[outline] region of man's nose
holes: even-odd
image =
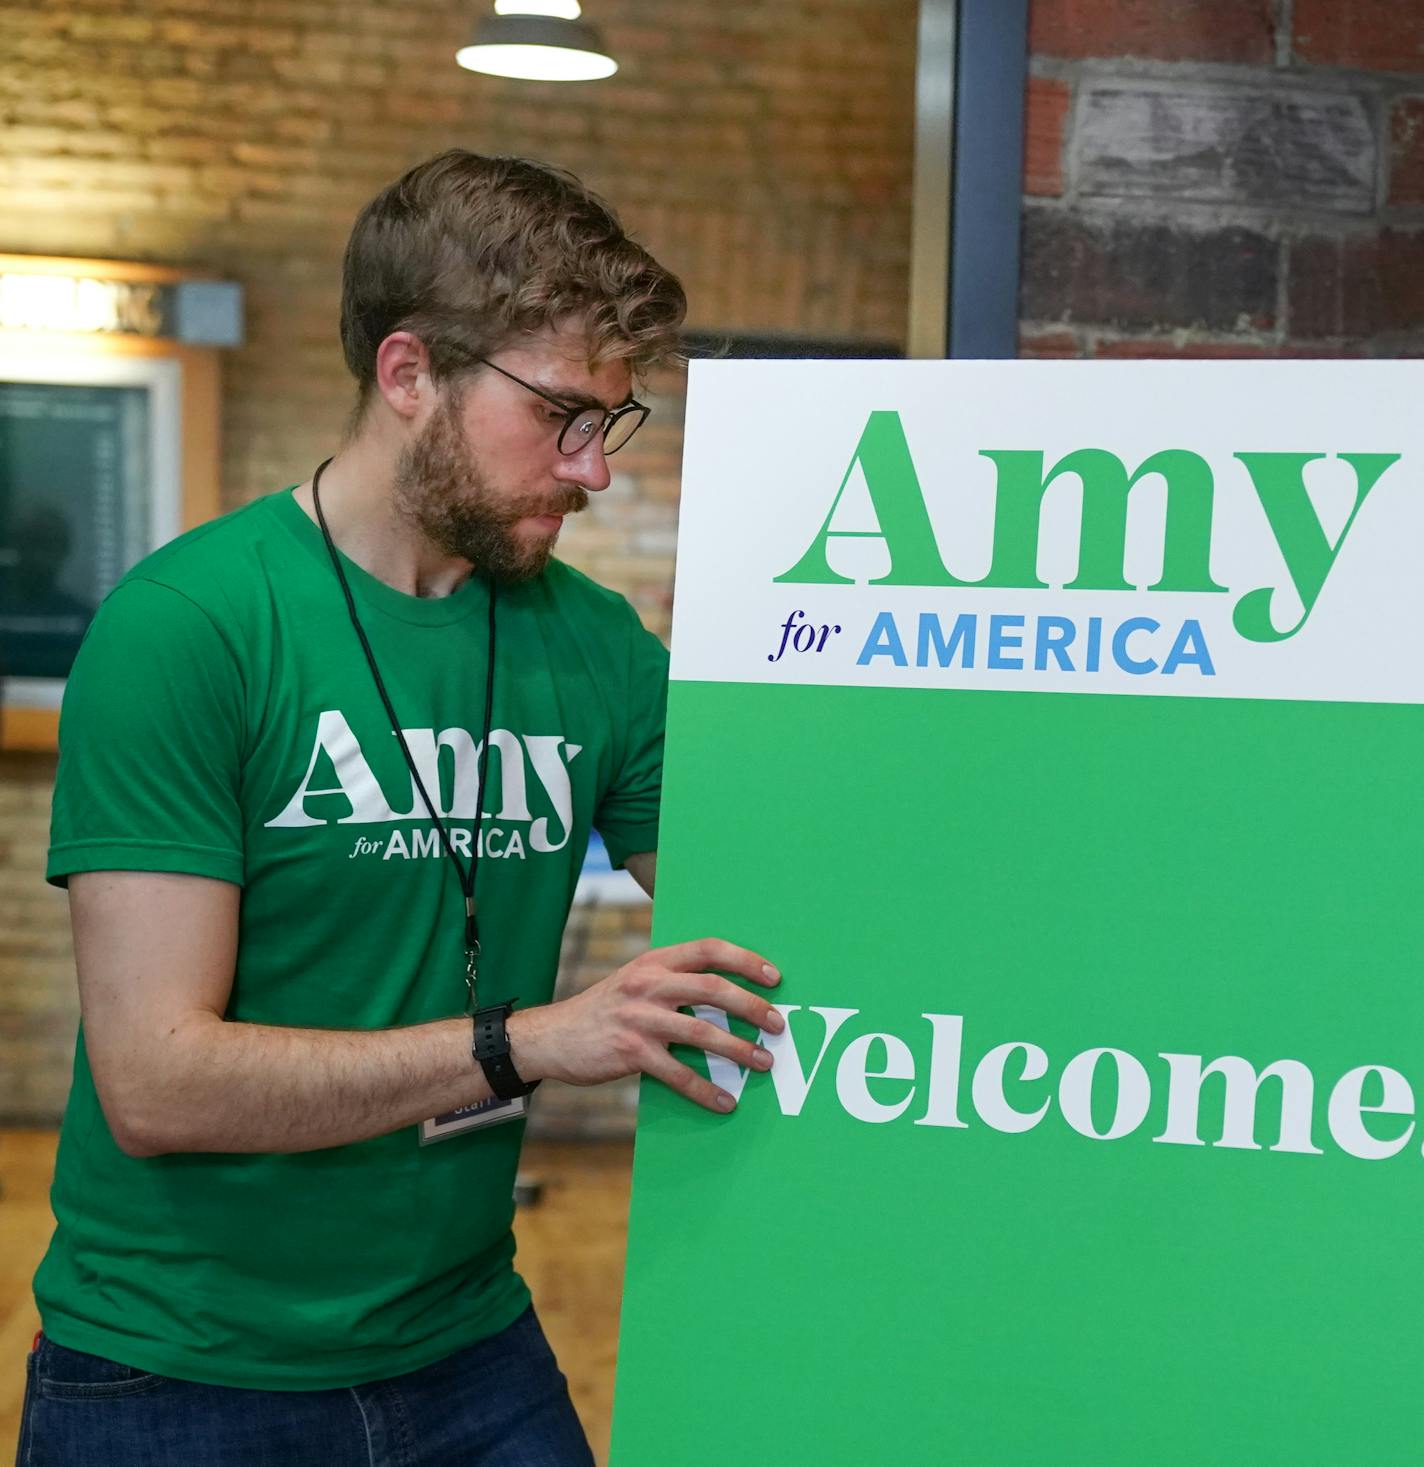
[[[597,492],[607,488],[611,480],[611,474],[608,466],[601,435],[592,438],[573,454],[559,456],[556,476],[564,481],[579,483],[590,491]]]

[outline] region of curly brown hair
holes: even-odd
[[[587,333],[591,360],[626,359],[637,374],[678,360],[686,300],[680,281],[626,234],[612,209],[565,170],[534,161],[451,149],[409,170],[364,206],[354,225],[344,256],[341,325],[343,355],[365,401],[375,380],[377,349],[392,331],[410,331],[427,346],[433,378],[439,382],[526,333],[576,319]]]

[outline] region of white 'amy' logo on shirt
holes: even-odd
[[[524,842],[534,852],[556,852],[568,842],[572,827],[572,795],[568,766],[583,747],[566,741],[562,735],[517,735],[505,729],[491,730],[488,774],[498,771],[501,799],[496,813],[488,801],[484,815],[528,827],[524,835],[516,829],[498,852],[490,843],[499,832],[485,831],[481,845],[491,854],[523,855]],[[369,766],[354,732],[339,709],[321,712],[310,758],[298,788],[278,815],[265,823],[265,828],[299,828],[332,824],[367,825],[430,820],[424,801],[412,778],[409,809],[394,810]],[[458,727],[446,729],[420,728],[402,730],[416,768],[441,820],[478,821],[481,807],[478,773],[480,748],[469,731]],[[423,832],[413,832],[409,842],[399,830],[387,841],[366,841],[370,849],[352,854],[383,854],[383,858],[440,853],[434,829],[425,841]],[[334,818],[312,813],[307,802],[341,795],[350,805],[349,813]],[[555,815],[534,817],[529,804],[531,770]],[[440,767],[442,751],[447,751],[454,767],[447,803]],[[329,761],[336,783],[313,786],[323,753]],[[470,830],[451,830],[452,845],[469,847]]]

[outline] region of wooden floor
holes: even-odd
[[[547,1333],[570,1382],[572,1395],[600,1463],[606,1462],[627,1220],[631,1143],[529,1144],[525,1150],[522,1174],[543,1182],[539,1203],[520,1212],[517,1226],[520,1271],[529,1283]],[[0,1131],[0,1465],[13,1461],[24,1385],[24,1361],[37,1325],[30,1280],[53,1227],[47,1199],[56,1137],[50,1132]]]

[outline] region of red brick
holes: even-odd
[[[1415,0],[1295,0],[1293,47],[1296,59],[1310,64],[1396,72],[1424,71],[1424,7]]]
[[[1271,345],[1258,342],[1212,342],[1187,340],[1179,341],[1174,338],[1100,338],[1093,344],[1091,356],[1102,359],[1227,359],[1271,357],[1276,354]]]
[[[1127,330],[1147,330],[1176,327],[1217,332],[1268,329],[1275,324],[1279,247],[1262,233],[1237,226],[1192,232],[1169,224],[1116,217],[1085,217],[1069,210],[1030,206],[1025,215],[1021,303],[1022,316],[1034,322],[1095,323]]]
[[[1397,102],[1392,118],[1389,204],[1402,206],[1424,205],[1424,98],[1407,98]]]
[[[1254,209],[1315,210],[1363,216],[1375,212],[1380,150],[1375,112],[1363,96],[1337,90],[1285,90],[1269,85],[1224,84],[1219,78],[1182,78],[1164,86],[1161,80],[1118,76],[1082,84],[1074,124],[1074,183],[1079,197],[1151,198],[1163,205],[1210,202]]]
[[[1080,357],[1083,353],[1077,338],[1072,332],[1063,331],[1045,332],[1030,331],[1021,331],[1018,346],[1018,356],[1023,359],[1066,359]]]
[[[1032,0],[1029,43],[1031,53],[1064,57],[1138,57],[1168,61],[1208,61],[1268,64],[1275,58],[1275,0]],[[1394,0],[1403,6],[1413,0]]]
[[[152,158],[182,162],[210,164],[220,163],[226,155],[226,146],[219,140],[209,137],[161,137],[147,141],[145,153]]]
[[[1116,338],[1101,338],[1093,345],[1092,356],[1101,359],[1203,359],[1223,360],[1246,359],[1292,359],[1355,354],[1337,348],[1261,341],[1224,342],[1169,338],[1128,339]]]
[[[154,22],[148,18],[132,15],[96,15],[74,14],[68,28],[74,39],[83,42],[101,41],[142,42],[150,40],[154,33]]]
[[[1061,81],[1036,77],[1029,80],[1027,91],[1024,190],[1030,195],[1057,196],[1063,193],[1063,150],[1064,132],[1071,99],[1070,88]]]
[[[1289,335],[1300,339],[1338,338],[1361,341],[1386,333],[1424,330],[1424,232],[1386,230],[1377,236],[1312,237],[1291,246],[1288,294]]]

